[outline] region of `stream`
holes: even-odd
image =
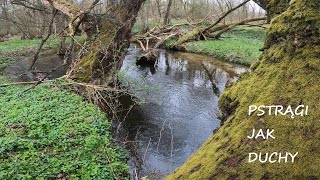
[[[133,108],[127,116],[125,120],[121,125],[120,131],[113,136],[125,143],[130,156],[129,164],[130,168],[131,178],[148,176],[159,179],[167,175],[183,164],[206,140],[209,136],[213,135],[213,131],[220,126],[218,103],[218,97],[224,90],[227,84],[237,80],[237,75],[247,70],[243,67],[218,61],[208,56],[179,52],[170,52],[163,50],[157,50],[158,59],[154,68],[135,66],[136,57],[142,53],[140,49],[131,48],[123,64],[122,71],[125,75],[125,78],[138,84],[135,94],[139,97],[146,100],[145,104]],[[140,84],[151,87],[141,91]]]
[[[186,161],[214,132],[220,125],[218,103],[218,97],[224,90],[227,84],[236,81],[238,74],[246,71],[246,68],[240,66],[219,61],[211,57],[207,56],[181,52],[171,52],[163,50],[156,50],[158,56],[156,65],[152,68],[136,66],[136,57],[141,54],[141,49],[136,48],[132,45],[124,61],[121,71],[124,75],[123,80],[135,84],[133,91],[135,95],[147,102],[133,107],[123,122],[114,126],[112,136],[125,147],[129,154],[129,163],[131,178],[148,176],[156,179],[160,179],[172,172]],[[27,58],[23,58],[7,68],[6,72],[13,81],[33,81],[41,79],[44,75],[42,72],[47,72],[56,67],[62,64],[62,58],[56,55],[54,50],[50,50],[43,53],[35,65],[36,72],[30,73],[28,69],[32,61],[32,57]],[[61,68],[49,76],[48,79],[53,79],[63,76],[66,72],[67,68]]]

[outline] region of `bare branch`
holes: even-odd
[[[216,38],[216,39],[220,37],[222,34],[227,32],[231,30],[237,26],[249,23],[250,22],[258,21],[267,20],[267,17],[263,17],[259,18],[247,19],[242,21],[229,26],[222,30],[213,37]]]
[[[40,51],[41,51],[44,44],[48,39],[52,33],[52,28],[55,16],[56,16],[57,12],[57,11],[55,8],[52,13],[52,15],[48,29],[48,31],[45,37],[42,37],[42,40],[38,48],[36,53],[34,54],[33,61],[29,69],[31,70],[36,62],[38,58]]]
[[[60,11],[71,18],[73,18],[79,16],[81,14],[83,14],[83,11],[77,6],[64,0],[45,0],[49,3],[56,9]]]
[[[247,0],[237,6],[234,6],[236,7],[230,9],[221,16],[216,22],[204,29],[205,30],[201,33],[203,33],[208,30],[212,28],[218,24],[227,16],[231,13],[244,5],[250,1],[251,0]]]
[[[22,6],[32,10],[40,11],[45,12],[48,14],[51,12],[49,11],[47,11],[46,7],[42,5],[35,5],[28,1],[24,0],[12,0],[11,2],[12,4]]]

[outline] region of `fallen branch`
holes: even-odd
[[[227,16],[231,13],[244,5],[250,1],[251,0],[247,0],[233,8],[230,9],[226,12],[216,21],[214,23],[207,27],[199,29],[195,29],[189,33],[188,33],[183,36],[177,41],[171,45],[171,48],[175,49],[176,46],[179,46],[184,43],[192,39],[197,39],[197,37],[198,37],[205,34],[205,33],[218,24]],[[204,39],[204,36],[203,37]]]
[[[17,82],[4,84],[0,84],[0,87],[17,86],[15,85],[31,85],[36,84],[39,82],[37,81],[32,81],[30,82]],[[44,81],[46,82],[51,81],[53,80],[47,80],[49,81]]]
[[[227,25],[223,25],[215,27],[209,30],[206,34],[210,34],[224,29],[232,25],[233,24],[225,24]]]
[[[154,66],[154,65],[156,62],[157,56],[153,49],[155,49],[159,48],[165,41],[177,35],[178,34],[170,34],[164,37],[153,37],[158,40],[155,45],[151,48],[149,48],[149,38],[145,38],[146,40],[146,45],[143,44],[142,41],[138,40],[136,40],[140,45],[143,51],[143,55],[138,58],[137,61],[137,65],[141,65],[146,66],[144,65],[150,66]]]
[[[220,38],[220,37],[222,34],[227,32],[231,30],[237,26],[246,24],[247,23],[257,21],[267,20],[267,17],[263,17],[259,18],[247,19],[237,23],[235,23],[231,25],[230,25],[222,30],[220,32],[213,36],[213,38],[217,39]]]
[[[139,44],[143,51],[146,52],[147,49],[146,48],[142,42],[143,41],[137,40],[136,40]]]
[[[153,48],[155,49],[160,47],[165,41],[177,35],[176,33],[172,34],[171,34],[163,38],[160,38],[160,39],[155,45]]]

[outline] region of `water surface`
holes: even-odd
[[[115,136],[127,145],[126,147],[130,154],[130,167],[131,175],[139,177],[148,176],[152,176],[160,178],[172,172],[186,161],[204,142],[208,137],[212,135],[214,130],[219,127],[220,123],[218,118],[219,110],[217,105],[219,96],[224,90],[227,84],[236,80],[238,74],[245,71],[245,68],[235,65],[224,63],[207,56],[191,54],[192,53],[168,52],[161,50],[157,50],[158,58],[155,67],[139,67],[135,65],[136,56],[140,53],[140,49],[131,49],[124,62],[122,69],[125,75],[125,79],[151,87],[141,91],[141,85],[137,85],[136,90],[136,94],[140,97],[146,99],[147,103],[133,108],[125,120],[121,125],[120,131]]]

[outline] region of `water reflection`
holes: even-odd
[[[196,55],[187,53],[158,51],[158,57],[156,66],[152,68],[144,67],[137,67],[135,64],[135,57],[141,52],[137,49],[131,49],[124,62],[122,69],[125,74],[126,79],[134,80],[151,86],[158,85],[159,89],[152,89],[144,91],[136,91],[137,95],[147,99],[148,103],[133,109],[122,126],[119,134],[115,135],[122,141],[126,141],[126,147],[130,153],[130,169],[133,176],[136,174],[140,177],[148,175],[148,176],[163,177],[184,163],[192,153],[196,151],[207,138],[213,134],[213,130],[219,127],[220,122],[217,117],[219,110],[217,106],[218,98],[219,94],[224,90],[227,83],[235,80],[238,73],[246,71],[244,68],[220,62],[213,59],[207,56]]]

